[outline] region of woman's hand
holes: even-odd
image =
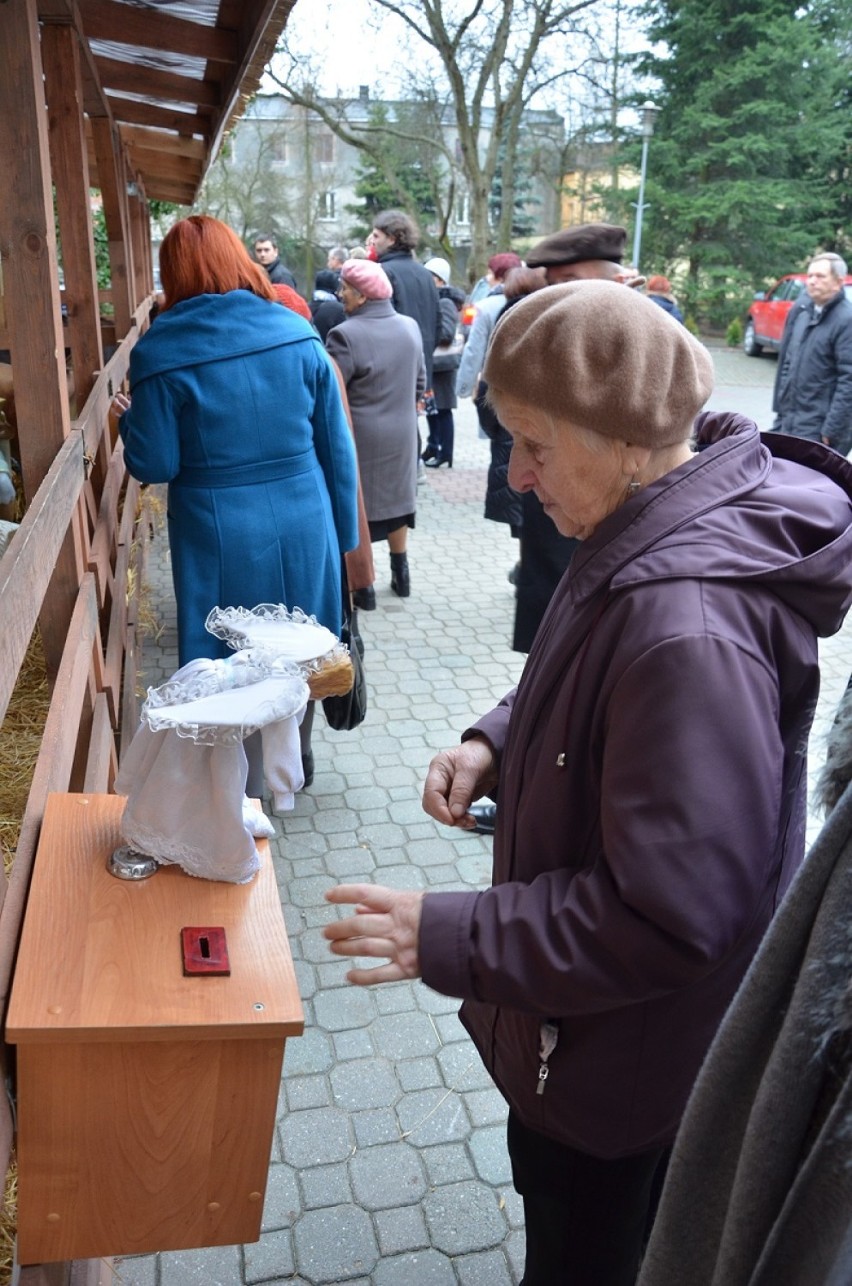
[[[116,421],[130,408],[131,400],[129,396],[119,391],[114,397],[110,405],[110,414],[115,417]]]
[[[355,904],[355,914],[324,927],[323,934],[329,941],[332,954],[346,956],[386,957],[390,963],[374,967],[353,969],[347,973],[347,980],[357,986],[420,977],[419,956],[419,933],[423,892],[390,889],[379,885],[338,885],[326,893],[326,899],[333,904]]]
[[[431,816],[445,825],[471,830],[475,825],[475,820],[467,811],[471,803],[496,786],[498,778],[496,755],[490,743],[482,737],[477,736],[456,747],[441,752],[432,759],[427,773],[422,800],[424,810]]]

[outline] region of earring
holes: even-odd
[[[641,488],[641,484],[636,476],[635,476],[628,485],[627,492],[629,498],[635,495]]]

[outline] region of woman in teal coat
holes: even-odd
[[[161,245],[160,260],[165,306],[131,353],[130,398],[116,398],[127,468],[142,483],[168,482],[168,523],[178,621],[179,662],[223,655],[226,645],[205,631],[204,622],[211,608],[275,602],[310,613],[337,635],[341,626],[341,554],[358,544],[356,461],[334,370],[312,326],[277,302],[263,269],[254,264],[234,231],[209,216],[192,216],[175,224]]]

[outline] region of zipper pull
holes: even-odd
[[[543,1095],[549,1072],[548,1061],[557,1044],[559,1036],[559,1029],[557,1024],[551,1022],[543,1023],[540,1029],[540,1037],[539,1052],[540,1064],[538,1074],[538,1082],[536,1090],[536,1095]]]

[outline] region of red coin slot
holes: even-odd
[[[182,927],[181,936],[183,963],[184,976],[230,976],[230,967],[224,926],[196,927]]]

